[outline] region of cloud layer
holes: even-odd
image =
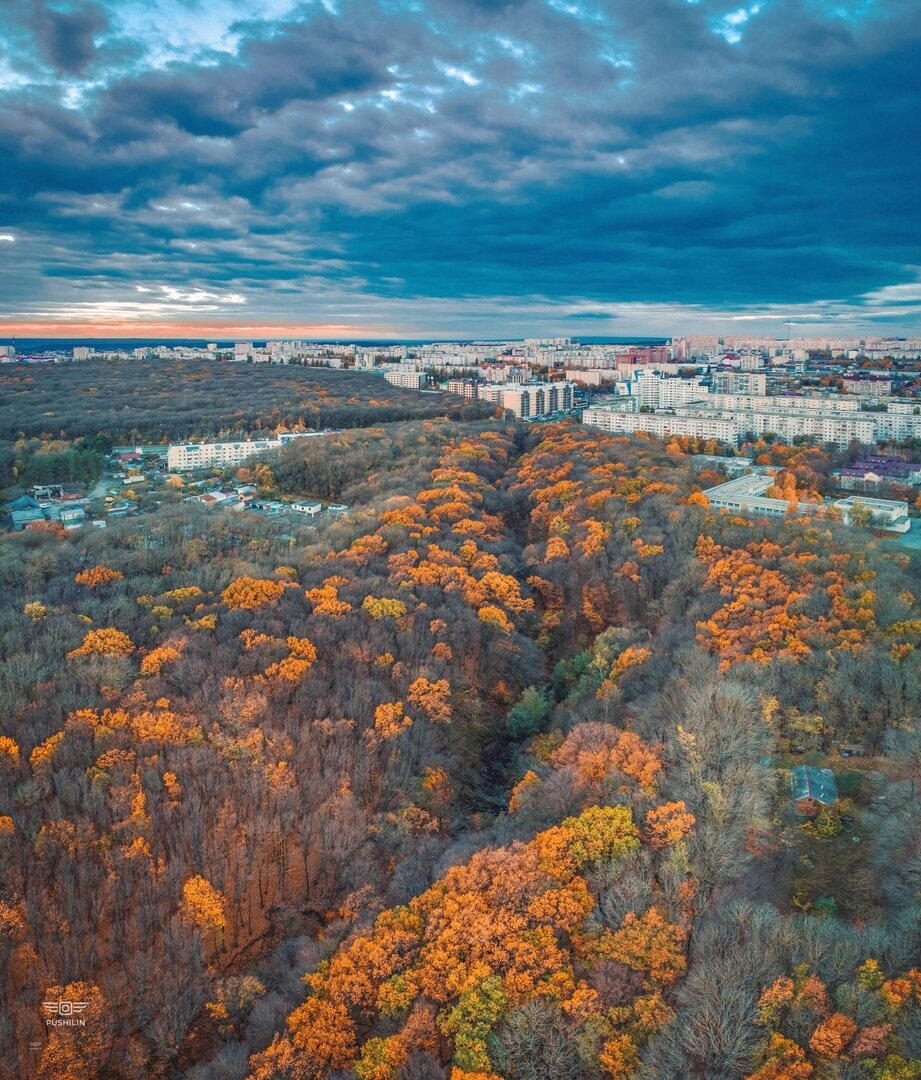
[[[390,0],[263,1],[205,0],[13,0],[0,11],[0,234],[0,323],[8,325],[176,323],[259,327],[328,325],[370,334],[649,333],[773,328],[788,315],[804,330],[921,331],[921,218],[914,190],[921,160],[917,129],[921,92],[917,63],[921,32],[915,0],[767,0],[740,6],[714,0]]]

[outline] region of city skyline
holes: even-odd
[[[919,89],[914,59],[921,35],[911,0],[764,0],[747,4],[661,0],[379,3],[221,0],[206,7],[191,0],[13,3],[0,14],[0,142],[7,165],[0,187],[0,337],[405,339],[769,334],[867,336],[921,331],[921,217],[911,196],[921,150],[912,138]]]

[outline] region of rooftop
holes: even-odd
[[[804,798],[812,798],[823,805],[830,805],[837,801],[838,794],[834,776],[831,770],[817,768],[806,765],[795,766],[791,771],[791,790],[794,802]]]

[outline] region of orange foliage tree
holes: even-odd
[[[88,631],[81,646],[67,654],[68,658],[96,655],[112,657],[127,657],[135,651],[135,647],[129,636],[112,627]]]
[[[434,723],[447,723],[451,718],[452,713],[449,701],[451,686],[445,678],[433,681],[421,676],[410,685],[408,693],[408,700],[410,705],[418,709]]]
[[[289,1033],[251,1061],[251,1078],[267,1078],[284,1062],[283,1075],[321,1078],[336,1068],[354,1067],[360,1078],[395,1078],[408,1051],[437,1045],[437,1031],[451,1042],[457,1076],[494,1075],[486,1037],[508,1011],[536,998],[556,1000],[578,1028],[587,1023],[606,1035],[600,1062],[609,1071],[637,1060],[639,1044],[672,1015],[657,993],[671,985],[683,969],[684,931],[667,923],[654,908],[614,933],[595,937],[584,928],[595,902],[585,873],[600,867],[614,868],[619,860],[639,846],[639,832],[627,807],[595,807],[538,835],[532,842],[476,854],[467,865],[452,868],[431,888],[404,906],[381,913],[370,929],[359,931],[306,978],[312,997],[288,1019]],[[608,956],[644,972],[655,993],[644,997],[633,994],[631,1007],[607,1011],[605,1000],[578,977],[573,961],[578,954],[583,966]],[[334,1018],[336,1034],[320,1038]],[[363,1032],[364,1044],[357,1046],[357,1031]],[[385,1025],[386,1034],[375,1034],[378,1025]]]
[[[102,565],[99,565],[75,574],[75,583],[93,588],[107,583],[123,579],[124,575],[120,572]]]
[[[232,609],[253,610],[266,604],[279,600],[284,593],[286,586],[284,582],[270,579],[258,579],[250,577],[241,577],[230,583],[222,593],[222,600],[227,607]]]
[[[183,639],[170,644],[167,643],[152,650],[143,657],[140,667],[140,674],[145,675],[155,675],[159,674],[164,664],[172,663],[180,658],[186,643]]]
[[[221,940],[226,924],[226,902],[221,893],[205,878],[197,875],[186,881],[183,887],[182,907],[185,914],[202,930],[214,936],[215,941]]]
[[[646,818],[645,838],[651,847],[659,849],[673,845],[683,839],[692,830],[696,819],[687,809],[683,800],[666,804],[648,811]]]

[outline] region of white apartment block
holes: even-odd
[[[828,397],[820,397],[748,394],[744,393],[715,393],[705,396],[706,404],[710,407],[733,410],[753,410],[817,412],[855,412],[859,410],[859,402],[842,396]]]
[[[863,414],[874,418],[876,437],[879,441],[903,441],[907,439],[921,437],[921,415],[900,411],[893,411],[890,405],[889,411],[882,413],[869,413]],[[915,403],[914,408],[919,407]]]
[[[536,383],[521,385],[488,385],[481,388],[480,395],[482,399],[492,402],[519,418],[527,420],[572,409],[573,387],[571,383]]]
[[[707,365],[694,362],[673,362],[657,361],[653,363],[636,360],[618,360],[615,366],[618,373],[627,378],[632,378],[641,374],[654,373],[664,376],[676,376],[692,368],[702,370]]]
[[[170,445],[167,454],[167,469],[175,472],[214,467],[223,468],[241,464],[257,455],[276,450],[289,442],[302,438],[323,436],[332,433],[325,431],[288,432],[275,437],[232,441],[228,440],[204,443]]]
[[[596,368],[572,368],[565,371],[566,380],[584,384],[597,386],[609,381],[613,381],[616,376],[616,372],[610,369]]]
[[[92,357],[95,351],[96,350],[92,347],[83,346],[73,347],[73,359],[76,361],[82,361],[87,360]]]
[[[488,382],[496,384],[505,384],[526,383],[530,377],[529,368],[526,364],[486,364],[481,368],[480,373]]]
[[[617,369],[617,355],[598,355],[593,352],[580,352],[567,356],[567,362],[570,368],[605,369]]]
[[[718,372],[713,376],[712,385],[713,392],[717,394],[728,394],[755,395],[762,396],[766,395],[766,387],[767,377],[765,373],[745,371],[735,371],[731,372]]]
[[[233,351],[233,360],[236,362],[243,362],[248,361],[254,350],[253,342],[239,342],[234,344]]]
[[[698,438],[716,440],[736,446],[740,435],[735,421],[730,418],[714,415],[677,415],[665,413],[632,413],[604,407],[586,408],[583,413],[583,423],[611,433],[632,435],[638,432],[648,433],[664,439],[669,436],[682,435]]]
[[[167,466],[170,471],[186,471],[199,468],[239,465],[256,455],[277,449],[282,445],[280,439],[264,439],[258,440],[224,441],[211,443],[170,445],[167,455]]]
[[[848,393],[863,397],[875,398],[887,396],[891,393],[892,384],[891,379],[870,375],[845,375],[843,379],[844,388]]]
[[[647,432],[663,438],[673,435],[684,435],[706,439],[714,439],[736,446],[747,438],[771,433],[789,441],[798,437],[807,437],[845,449],[852,440],[870,444],[876,441],[877,431],[874,414],[845,412],[824,414],[786,410],[719,409],[706,402],[697,402],[675,407],[674,413],[631,413],[604,406],[586,409],[583,414],[583,422],[607,431],[622,433]]]
[[[701,418],[719,418],[732,421],[740,439],[772,434],[789,441],[799,437],[807,437],[845,449],[852,440],[868,443],[875,442],[876,429],[872,414],[860,412],[777,409],[739,409],[727,408],[705,401],[676,408],[677,414]]]
[[[670,408],[693,401],[699,400],[707,395],[707,390],[698,379],[669,378],[663,377],[657,372],[650,369],[643,369],[638,372],[633,384],[633,394],[641,407],[646,406],[654,408]]]
[[[385,380],[393,386],[417,390],[425,387],[427,381],[425,373],[412,369],[398,368],[400,369],[385,371],[384,376]]]
[[[921,415],[921,400],[914,398],[896,398],[891,397],[882,399],[879,402],[885,404],[889,413],[901,413],[917,415]]]

